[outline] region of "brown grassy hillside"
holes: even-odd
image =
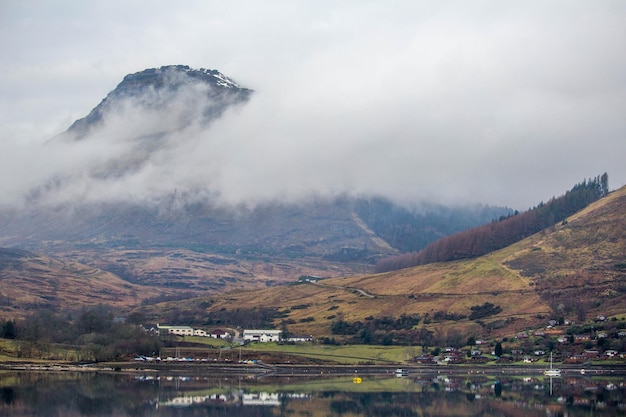
[[[428,314],[429,320],[419,324],[435,332],[445,332],[455,328],[477,336],[513,333],[520,330],[542,325],[550,318],[564,317],[579,321],[597,316],[626,313],[626,187],[612,193],[559,224],[503,249],[476,259],[434,264],[380,274],[328,279],[313,283],[298,283],[290,286],[230,294],[226,296],[204,300],[201,316],[217,311],[271,307],[283,314],[273,322],[276,327],[286,322],[290,332],[331,336],[331,324],[339,318],[350,322],[384,316],[397,317],[403,314],[419,314],[422,318]],[[487,302],[501,308],[498,314],[470,321],[471,308]],[[168,306],[161,306],[162,310],[155,315],[167,316]],[[186,308],[184,304],[177,304],[176,309]]]
[[[596,315],[611,315],[626,312],[626,188],[621,188],[568,219],[564,223],[527,240],[502,263],[532,282],[535,290],[553,309],[558,314],[581,318]]]
[[[173,289],[185,294],[189,292],[215,294],[245,289],[263,288],[292,281],[302,275],[333,276],[351,275],[358,266],[350,264],[319,261],[314,259],[295,261],[291,259],[239,259],[235,257],[208,253],[203,253],[190,250],[165,248],[166,249],[87,249],[68,251],[62,253],[64,259],[70,259],[106,270],[129,282],[145,286]]]
[[[49,257],[23,250],[0,248],[0,318],[8,319],[22,317],[38,309],[47,308],[57,311],[71,310],[85,306],[108,305],[116,307],[121,314],[144,303],[150,303],[165,299],[181,299],[212,295],[239,290],[259,289],[292,281],[302,275],[335,276],[347,275],[355,269],[353,265],[317,261],[313,260],[300,262],[292,261],[238,260],[234,258],[179,249],[123,250],[85,250],[64,252],[62,257]]]
[[[139,304],[143,299],[158,295],[156,290],[131,284],[110,273],[74,262],[59,260],[16,249],[0,249],[0,318],[9,319],[20,318],[36,309],[47,308],[54,310],[65,309],[75,309],[102,304],[120,307],[126,307]]]

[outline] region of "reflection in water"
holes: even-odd
[[[353,378],[321,378],[267,377],[260,379],[237,377],[153,375],[136,375],[120,373],[24,372],[0,372],[0,416],[274,416],[298,415],[309,416],[438,416],[461,415],[490,416],[604,416],[623,415],[626,411],[626,388],[624,377],[595,377],[583,376],[548,379],[543,377],[472,374],[466,375],[442,375],[434,372],[399,378],[363,377],[360,384],[353,383]]]

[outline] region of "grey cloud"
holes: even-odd
[[[402,2],[355,1],[302,3],[287,1],[260,3],[189,2],[182,6],[157,1],[147,10],[143,2],[113,2],[88,6],[62,2],[39,12],[18,3],[5,3],[1,51],[6,77],[0,81],[0,132],[2,143],[0,191],[10,199],[22,199],[24,192],[52,178],[64,178],[62,190],[49,197],[59,199],[130,198],[152,200],[175,190],[200,196],[211,195],[235,203],[277,198],[296,199],[310,194],[379,193],[401,201],[483,202],[523,209],[564,191],[582,179],[607,171],[614,188],[626,182],[625,163],[626,54],[625,5],[622,1],[432,2]],[[166,129],[189,109],[172,109],[173,119],[132,108],[118,113],[101,134],[107,136],[74,149],[63,143],[45,148],[39,144],[86,113],[127,74],[149,67],[176,63],[215,68],[257,92],[245,107],[234,109],[208,128],[193,124],[175,135]],[[147,124],[138,115],[165,129],[162,146],[150,152],[126,140]],[[140,158],[143,162],[136,170],[105,178],[93,174],[94,167],[118,162],[124,158]]]

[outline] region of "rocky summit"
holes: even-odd
[[[93,129],[101,125],[106,118],[108,113],[125,104],[129,101],[144,108],[156,111],[171,111],[173,106],[180,98],[184,98],[186,102],[195,106],[200,104],[199,109],[206,123],[218,117],[231,105],[247,101],[253,91],[242,87],[235,81],[215,69],[193,69],[186,65],[169,65],[158,68],[151,68],[132,74],[126,75],[120,84],[103,99],[87,116],[77,120],[70,126],[67,132],[76,138],[81,139],[88,135]],[[196,112],[191,112],[194,117]]]

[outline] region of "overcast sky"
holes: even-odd
[[[15,201],[49,178],[70,171],[77,182],[88,165],[110,155],[97,146],[49,150],[44,143],[94,108],[127,74],[174,63],[218,70],[256,92],[248,105],[227,115],[207,131],[188,131],[179,149],[157,156],[143,174],[100,189],[92,183],[75,183],[66,197],[79,199],[84,193],[157,194],[204,183],[228,201],[297,197],[314,193],[378,193],[401,201],[470,202],[503,205],[522,210],[562,193],[581,180],[607,171],[612,189],[626,184],[626,1],[528,1],[307,1],[285,0],[261,1],[44,1],[0,0],[0,191],[5,201]]]

